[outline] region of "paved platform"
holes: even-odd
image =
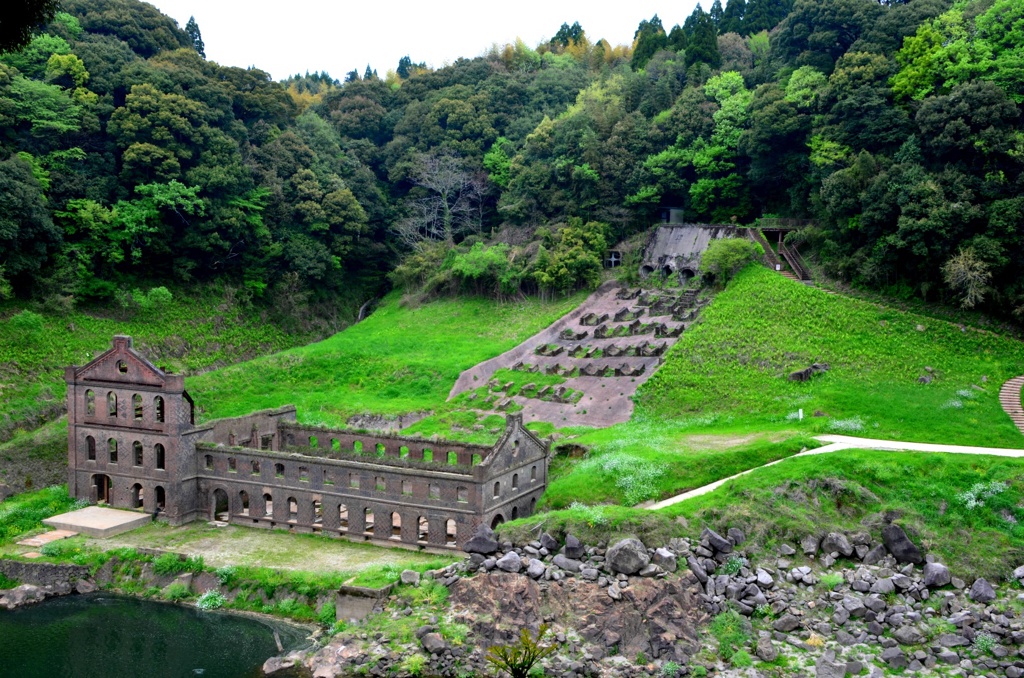
[[[52,542],[76,536],[77,532],[61,529],[57,529],[16,542],[19,545],[34,547],[41,547]]]
[[[105,538],[113,536],[135,529],[152,521],[152,516],[148,514],[96,506],[90,506],[79,510],[51,517],[42,521],[46,525],[57,529],[73,531],[96,538]]]

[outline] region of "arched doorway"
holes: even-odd
[[[218,488],[213,492],[212,513],[212,519],[227,522],[230,520],[229,502],[227,493],[222,489]]]
[[[136,509],[144,507],[144,503],[143,490],[141,485],[137,483],[131,487],[131,507]]]
[[[645,279],[649,277],[654,272],[654,268],[648,265],[643,265],[640,270],[640,276]]]
[[[511,520],[515,520],[519,517],[519,513],[517,505],[512,508],[511,515]]]
[[[446,546],[451,547],[455,547],[457,544],[457,525],[455,519],[448,519],[446,522]]]
[[[102,474],[97,474],[93,476],[93,484],[95,488],[96,500],[99,503],[110,503],[111,495],[111,481],[108,475]]]
[[[166,502],[165,491],[162,486],[156,486],[155,490],[156,510],[161,511],[165,510],[166,506]]]
[[[491,529],[495,529],[506,521],[501,513],[495,515],[491,522]]]
[[[397,512],[392,512],[391,517],[391,533],[389,536],[389,540],[401,540],[402,522],[401,515]]]

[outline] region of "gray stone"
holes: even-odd
[[[1016,568],[1013,572],[1013,578],[1020,580],[1020,579],[1024,579],[1024,565]]]
[[[745,540],[745,533],[738,528],[730,527],[727,531],[727,537],[734,545],[738,545],[742,544]]]
[[[826,553],[831,553],[835,552],[844,557],[849,557],[853,554],[854,550],[852,545],[845,535],[841,533],[830,533],[822,540],[821,547],[822,551]]]
[[[600,577],[600,573],[597,569],[585,567],[582,567],[580,571],[580,575],[582,579],[590,581],[595,581]]]
[[[902,626],[894,631],[893,636],[901,645],[917,645],[925,642],[925,636],[919,630],[912,626]]]
[[[841,629],[836,634],[836,639],[839,644],[848,647],[857,644],[857,639],[851,634]]]
[[[628,538],[620,541],[607,550],[606,557],[606,562],[611,571],[628,575],[635,574],[648,565],[650,561],[646,547],[636,538]]]
[[[891,578],[882,578],[877,580],[870,586],[870,591],[874,593],[878,593],[883,595],[894,592],[895,586]]]
[[[787,556],[792,556],[796,554],[795,550],[789,543],[784,543],[779,546],[778,552],[779,550],[780,555]]]
[[[938,661],[948,665],[955,665],[959,663],[960,659],[959,654],[947,649],[945,649],[935,655]]]
[[[677,565],[676,556],[669,550],[665,548],[657,548],[651,561],[659,567],[668,572],[675,572],[677,569]]]
[[[576,573],[580,571],[582,564],[580,561],[568,558],[562,554],[557,554],[553,559],[553,564],[562,569],[567,571]]]
[[[416,571],[406,569],[408,570],[403,570],[400,576],[401,582],[408,585],[415,585],[419,583],[420,579],[420,573]]]
[[[803,552],[806,555],[814,555],[818,552],[820,541],[818,537],[813,535],[808,535],[800,540],[800,544]]]
[[[837,662],[834,651],[828,650],[819,657],[815,664],[815,678],[844,678],[846,671],[846,662]]]
[[[577,560],[583,558],[586,552],[584,545],[580,541],[579,539],[572,535],[567,535],[563,552],[566,557]]]
[[[909,666],[909,662],[903,651],[897,647],[891,647],[886,649],[881,653],[880,658],[892,668],[905,668]]]
[[[901,527],[895,524],[889,524],[882,528],[882,538],[885,546],[898,562],[905,563],[921,564],[924,560],[922,552],[909,538]]]
[[[800,619],[791,614],[786,614],[774,622],[773,627],[776,631],[787,633],[794,630],[800,626]]]
[[[968,595],[974,602],[985,603],[992,601],[996,598],[996,592],[990,583],[983,578],[977,578],[971,587]]]
[[[874,565],[880,562],[885,557],[887,552],[885,546],[880,544],[869,550],[863,558],[863,563],[870,565]]]
[[[720,553],[727,554],[733,552],[733,544],[725,538],[709,528],[705,527],[702,534],[702,538],[707,538],[711,546]]]
[[[494,537],[494,531],[485,525],[481,524],[476,530],[471,538],[464,545],[463,550],[468,553],[476,553],[484,555],[489,555],[497,552],[499,546]]]
[[[937,640],[938,644],[943,647],[950,648],[969,645],[970,641],[963,636],[956,634],[949,633],[945,634],[941,634]]]
[[[421,643],[424,649],[431,654],[437,655],[442,653],[447,649],[447,645],[440,634],[433,632],[424,635],[421,639]]]
[[[702,585],[708,581],[708,576],[703,567],[695,557],[691,556],[687,558],[687,565],[697,578]]]
[[[769,589],[774,586],[774,580],[768,572],[761,568],[756,569],[756,581],[758,586],[762,589]]]
[[[926,563],[923,569],[923,581],[925,586],[929,588],[935,588],[947,585],[951,582],[951,575],[949,570],[944,564],[934,562],[930,563]]]
[[[95,592],[97,588],[96,584],[90,580],[83,579],[76,582],[75,590],[79,594],[86,594]]]
[[[607,592],[610,598],[617,600],[621,599],[621,590],[617,582],[614,582],[608,587]]]
[[[549,533],[543,533],[540,537],[541,547],[547,549],[550,554],[558,550],[558,542]]]
[[[514,551],[509,551],[506,555],[496,561],[495,566],[504,571],[512,573],[518,573],[522,568],[522,561],[519,555]]]
[[[774,662],[778,656],[778,652],[771,640],[771,638],[767,636],[760,636],[757,642],[755,653],[759,659],[765,662]]]
[[[546,567],[543,562],[537,559],[530,559],[528,562],[527,571],[527,575],[534,579],[538,579],[544,576],[546,569]]]

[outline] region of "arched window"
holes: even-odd
[[[275,463],[275,476],[279,478],[284,476],[284,465],[280,463]]]
[[[433,451],[428,448],[423,448],[423,461],[428,462],[433,462]]]
[[[268,516],[272,518],[273,516],[273,501],[271,493],[264,493],[263,497],[264,503],[264,515]]]
[[[364,532],[369,535],[372,535],[374,530],[374,515],[372,509],[368,508],[364,508]]]
[[[309,436],[309,447],[314,449],[318,447],[319,441],[318,443],[318,438],[315,436]]]
[[[385,446],[381,443],[377,443],[375,447],[376,455],[379,457],[384,457],[386,454],[386,450]]]
[[[340,441],[336,438],[332,438],[331,441],[331,450],[334,451],[340,451],[341,447],[340,445]]]
[[[87,456],[88,461],[96,461],[96,442],[94,436],[86,436]]]
[[[512,509],[511,516],[511,520],[516,520],[518,517],[518,508],[519,507],[515,506]]]
[[[117,365],[118,371],[123,374],[128,372],[128,368],[127,362],[123,360],[118,360]]]
[[[237,459],[233,457],[228,457],[228,471],[233,473],[237,473]]]
[[[131,508],[143,508],[143,490],[141,485],[137,483],[131,487]]]
[[[155,454],[156,458],[156,468],[160,470],[165,470],[165,447],[161,444],[157,443],[154,447]]]
[[[323,521],[322,508],[322,500],[313,500],[312,504],[313,514],[313,521],[314,525],[318,526],[322,526]]]
[[[353,449],[356,454],[361,454],[363,450],[363,442],[356,440],[353,444]]]
[[[530,478],[531,482],[535,482],[537,479],[537,466],[532,466],[531,469],[531,476]]]
[[[212,455],[205,455],[205,470],[213,470],[213,460]]]
[[[161,423],[165,421],[165,417],[164,400],[161,396],[157,396],[154,400],[154,405],[155,421]]]
[[[412,488],[412,482],[409,480],[402,480],[402,495],[411,495],[413,491]]]
[[[457,544],[457,525],[455,519],[448,519],[446,522],[446,546],[453,547]]]
[[[519,481],[518,474],[514,474],[513,476],[512,483],[512,489],[516,491],[519,487]]]
[[[427,543],[429,534],[429,522],[427,518],[423,516],[419,516],[417,520],[417,541],[421,543]]]
[[[143,418],[143,408],[142,397],[138,394],[134,394],[132,399],[134,418],[135,421],[141,421]]]
[[[500,495],[500,481],[496,481],[494,484],[493,489],[493,497],[497,499]]]
[[[464,503],[468,502],[468,489],[465,487],[457,487],[457,501]]]
[[[299,482],[309,482],[309,474],[308,467],[300,466],[299,469]]]
[[[239,494],[240,501],[241,505],[241,510],[242,514],[248,516],[249,514],[249,496],[246,491],[242,490]]]
[[[440,499],[440,489],[439,485],[435,484],[430,484],[429,489],[429,499]]]
[[[400,514],[397,512],[391,512],[391,534],[389,535],[389,539],[394,540],[401,540],[401,534],[402,522]]]
[[[482,463],[482,455],[478,454],[473,454],[471,460],[471,464],[475,466],[481,463]]]
[[[297,500],[293,497],[289,497],[287,500],[288,512],[288,520],[291,521],[297,520],[298,508]]]
[[[87,416],[95,416],[95,396],[94,392],[90,389],[85,391],[85,411]]]
[[[156,508],[160,510],[164,510],[166,502],[165,491],[163,487],[157,486],[155,490]]]
[[[108,441],[109,462],[116,464],[118,460],[117,441],[111,437]]]
[[[409,455],[409,448],[406,446],[401,446],[399,452],[400,459],[401,458],[407,458]]]
[[[458,457],[457,453],[453,451],[449,451],[447,455],[447,463],[450,465],[458,465]]]
[[[376,490],[382,492],[386,491],[386,480],[384,476],[375,476],[375,486]]]
[[[260,464],[258,460],[253,460],[251,463],[251,471],[252,475],[260,475]]]
[[[138,441],[133,441],[133,457],[135,466],[143,466],[143,448],[142,443]]]
[[[107,397],[108,405],[108,417],[117,417],[117,396],[113,391],[109,392]]]

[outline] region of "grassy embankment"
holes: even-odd
[[[545,500],[547,507],[562,508],[573,502],[633,504],[644,499],[669,496],[798,452],[815,434],[832,433],[899,440],[1004,447],[1024,447],[1024,438],[1001,409],[997,393],[1003,381],[1024,372],[1024,342],[954,325],[809,288],[754,265],[741,273],[703,313],[700,322],[684,334],[657,373],[638,390],[636,412],[629,422],[602,430],[570,431],[572,443],[590,447],[591,455],[583,461],[558,459]],[[787,380],[788,373],[816,362],[829,363],[832,369],[804,384]],[[928,367],[934,369],[932,384],[917,383]]]
[[[252,309],[246,309],[218,294],[198,297],[176,297],[161,309],[126,313],[79,310],[61,315],[40,312],[38,323],[11,318],[27,309],[10,303],[0,308],[0,482],[20,491],[49,484],[64,478],[60,467],[66,454],[66,424],[58,419],[65,410],[64,367],[70,364],[83,365],[108,347],[114,334],[133,335],[136,347],[156,364],[179,373],[191,374],[308,342],[318,337],[316,330],[286,329]]]
[[[492,442],[503,424],[498,417],[489,421],[445,402],[450,389],[463,370],[506,351],[555,321],[582,301],[587,296],[583,293],[548,303],[532,298],[522,302],[503,304],[480,298],[443,299],[411,309],[400,306],[398,293],[390,295],[368,319],[321,342],[217,370],[191,379],[188,386],[204,419],[241,415],[254,410],[296,404],[300,422],[335,426],[343,424],[352,415],[363,413],[392,415],[431,410],[434,415],[410,428],[409,432],[425,435],[438,434],[471,442]],[[473,425],[484,425],[483,430],[473,431]]]
[[[697,537],[705,525],[724,533],[731,526],[742,528],[748,536],[747,547],[772,553],[781,540],[793,544],[805,535],[868,530],[876,542],[886,516],[903,525],[914,540],[965,578],[984,576],[999,582],[1024,559],[1024,459],[977,455],[849,450],[790,459],[734,479],[716,490],[656,512],[617,506],[579,506],[506,523],[500,530],[501,534],[523,535],[538,526],[553,533],[571,532],[596,541],[634,533],[654,545],[674,536]]]

